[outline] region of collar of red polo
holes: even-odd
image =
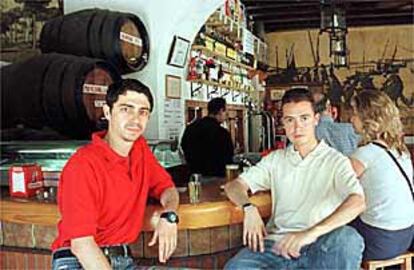
[[[105,135],[106,135],[107,131],[99,131],[92,134],[92,144],[98,146],[99,148],[102,152],[101,153],[107,161],[111,164],[124,163],[128,162],[130,155],[126,157],[120,155],[112,149],[109,145],[104,139]],[[144,139],[141,135],[134,143],[134,144],[130,152],[130,153],[142,143]]]

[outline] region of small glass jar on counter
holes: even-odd
[[[201,174],[192,174],[190,177],[188,185],[189,197],[190,203],[193,204],[198,203],[200,202],[201,188]]]

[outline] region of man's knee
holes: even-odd
[[[224,265],[224,269],[228,270],[235,269],[239,269],[242,265],[242,264],[238,259],[237,261],[234,257],[232,258],[226,262],[225,267]]]
[[[244,248],[228,261],[224,267],[224,269],[260,269],[269,268],[269,260],[273,260],[270,264],[277,264],[274,257],[266,255],[266,251],[268,251],[272,246],[273,242],[269,241],[265,241],[265,253],[258,252],[254,252],[248,249],[249,248]]]
[[[352,227],[348,226],[344,226],[340,228],[339,229],[339,241],[344,244],[342,245],[346,248],[353,248],[362,251],[364,248],[364,241],[363,237],[359,234],[357,230]]]
[[[326,241],[322,245],[324,248],[334,250],[341,253],[350,255],[354,254],[358,255],[358,256],[362,254],[364,247],[364,241],[362,236],[353,228],[349,226],[344,226],[331,232],[327,237]]]
[[[364,246],[363,238],[358,233],[355,229],[345,226],[335,230],[328,234],[321,237],[310,250],[309,257],[310,267],[313,269],[359,269],[362,258],[362,254]]]
[[[225,264],[224,269],[229,270],[235,269],[233,270],[242,269],[255,269],[260,268],[260,263],[254,259],[249,259],[248,256],[240,256],[240,254],[239,254],[232,258]]]

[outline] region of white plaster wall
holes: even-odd
[[[72,0],[65,1],[64,8],[65,14],[84,9],[98,7],[96,8],[108,9],[136,14],[143,22],[146,27],[150,40],[150,54],[149,61],[145,68],[138,72],[126,75],[125,77],[135,78],[141,81],[150,87],[155,97],[155,107],[147,130],[145,134],[146,138],[151,139],[169,139],[163,127],[163,118],[165,95],[165,75],[171,75],[180,76],[182,84],[182,93],[180,105],[184,112],[184,102],[190,95],[189,85],[186,81],[187,69],[187,65],[183,68],[177,68],[166,64],[173,38],[176,35],[191,41],[191,44],[199,30],[211,14],[225,2],[222,0],[111,0]],[[184,127],[184,121],[181,126]]]

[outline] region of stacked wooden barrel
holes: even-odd
[[[23,62],[7,66],[2,68],[1,92],[2,106],[2,128],[9,128],[22,124],[27,127],[36,128],[41,128],[46,125],[72,138],[82,139],[88,137],[92,131],[96,130],[96,122],[103,116],[102,107],[105,102],[106,90],[111,83],[120,79],[120,75],[114,67],[103,60],[53,53],[40,55]]]
[[[1,68],[1,87],[2,109],[1,124],[2,128],[11,128],[21,125],[32,128],[40,129],[44,126],[48,126],[71,138],[82,139],[87,139],[93,131],[97,129],[97,123],[103,116],[102,107],[105,103],[105,97],[108,86],[113,82],[121,78],[120,74],[141,70],[148,63],[149,51],[149,40],[145,27],[139,18],[132,14],[96,9],[88,9],[65,15],[47,22],[41,32],[40,45],[43,54],[23,62],[17,63]]]
[[[115,65],[121,73],[141,70],[145,66],[148,61],[149,55],[149,40],[147,32],[143,24],[139,18],[133,14],[97,9],[89,9],[73,13],[48,21],[43,28],[40,37],[40,46],[43,53],[56,52],[105,59]]]

